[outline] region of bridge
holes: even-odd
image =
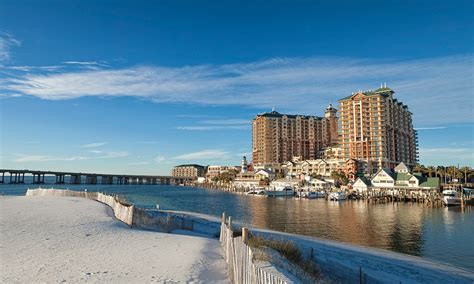
[[[138,175],[116,174],[85,173],[81,172],[44,171],[40,170],[30,170],[26,169],[22,170],[14,169],[0,169],[1,176],[0,183],[13,183],[11,184],[25,183],[25,174],[33,176],[32,183],[35,184],[45,184],[45,176],[56,176],[56,184],[65,184],[68,180],[70,184],[119,184],[155,185],[160,184],[164,185],[175,184],[189,184],[196,178],[190,177],[160,176],[158,175]]]

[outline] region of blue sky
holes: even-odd
[[[0,6],[0,168],[54,169],[103,172],[152,173],[167,174],[173,165],[181,163],[238,164],[242,155],[251,155],[250,120],[258,113],[275,108],[280,112],[322,115],[327,104],[358,90],[376,89],[383,82],[396,91],[396,97],[408,105],[414,116],[415,127],[419,129],[421,163],[429,165],[474,165],[474,75],[472,1],[200,1],[78,1],[16,1],[2,0]]]

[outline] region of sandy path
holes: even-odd
[[[126,225],[114,219],[110,208],[100,203],[87,199],[67,197],[0,197],[0,282],[6,283],[17,282],[112,282],[116,283],[171,282],[195,282],[216,283],[228,282],[226,265],[221,253],[221,249],[217,240],[190,236],[167,234],[129,229]]]

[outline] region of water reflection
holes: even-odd
[[[418,206],[405,210],[400,210],[400,204],[380,204],[376,206],[368,206],[364,201],[328,202],[324,200],[305,200],[277,198],[250,198],[248,202],[252,212],[252,219],[250,223],[257,226],[281,231],[330,239],[387,249],[420,256],[423,243],[422,234],[422,209]]]

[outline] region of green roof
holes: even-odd
[[[408,179],[412,177],[413,176],[407,173],[394,173],[392,174],[396,182],[397,181],[405,181],[410,180]]]
[[[282,114],[276,111],[271,111],[273,112],[267,112],[262,114],[258,114],[257,116],[264,117],[269,117],[280,118],[284,116],[286,116],[289,118],[295,118],[299,117],[307,119],[312,118],[317,120],[321,120],[323,118],[316,116],[300,115],[296,115]]]
[[[175,166],[175,168],[182,167],[193,167],[204,168],[206,167],[201,165],[195,164],[183,164]]]
[[[364,176],[360,176],[358,177],[365,185],[369,186],[371,185],[371,181]]]
[[[383,88],[379,88],[373,92],[378,93],[382,93],[389,92],[393,93],[395,92],[391,89],[387,87],[381,87]]]
[[[370,91],[360,92],[363,94],[367,96],[381,95],[385,97],[389,96],[389,93],[393,93],[395,92],[391,89],[387,87],[382,87],[384,88],[380,88],[374,91]],[[340,101],[347,100],[351,98],[356,94],[352,94],[352,95],[344,97],[344,98],[337,100]]]
[[[438,188],[439,186],[439,178],[435,177],[427,177],[429,178],[424,178],[422,182],[418,185],[421,187],[425,187]]]

